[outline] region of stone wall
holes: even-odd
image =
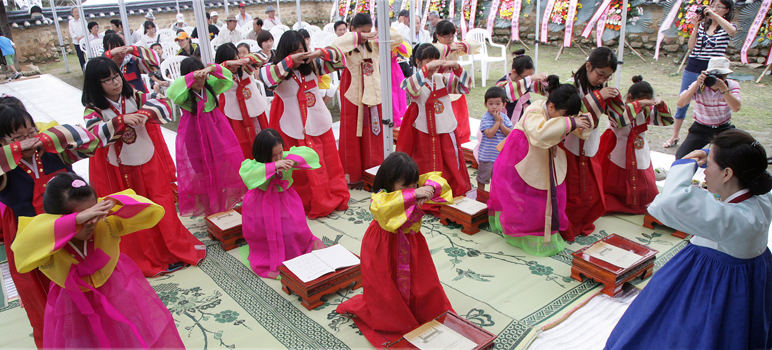
[[[25,28],[12,28],[13,41],[16,45],[17,57],[20,63],[37,63],[59,58],[61,53],[54,24]],[[301,13],[303,20],[309,23],[322,26],[328,22],[331,3],[327,2],[318,2],[302,1],[301,6]],[[281,8],[281,16],[284,24],[290,26],[297,22],[297,14],[295,2],[287,2]],[[176,20],[176,12],[168,12],[166,13],[154,13],[156,25],[160,28],[169,28]],[[65,45],[68,53],[75,52],[69,33],[68,22],[63,21],[59,23]],[[254,17],[266,18],[265,11],[268,4],[247,6],[247,12]],[[145,22],[144,14],[128,15],[131,28],[135,30]],[[100,27],[100,32],[110,28],[110,20],[121,18],[120,16],[91,19],[88,21],[96,21]],[[193,9],[181,11],[185,16],[187,24],[194,25],[194,18]],[[223,7],[207,9],[211,11],[217,11],[221,20],[225,20],[225,12]],[[230,13],[238,14],[238,8],[230,7]]]

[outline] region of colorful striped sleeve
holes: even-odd
[[[420,91],[423,86],[429,82],[430,77],[426,78],[429,73],[428,70],[424,67],[408,78],[405,78],[401,84],[401,88],[406,91],[409,97],[413,99],[417,99],[420,95]]]
[[[157,124],[164,124],[172,121],[171,107],[169,99],[161,95],[144,93],[135,90],[135,98],[138,103],[139,110],[136,113],[146,116],[149,122]]]
[[[349,32],[334,40],[332,44],[340,49],[344,53],[350,52],[357,48],[363,42],[361,33],[355,32]]]
[[[316,74],[321,76],[345,68],[346,64],[345,56],[342,50],[333,45],[322,49],[317,49],[323,51],[323,56],[315,60],[315,66],[317,70]]]
[[[439,43],[433,43],[436,49],[437,48],[440,53],[440,58],[443,59],[447,57],[450,53],[450,46],[448,45],[443,44]]]
[[[600,90],[594,90],[590,93],[586,94],[582,101],[582,113],[588,113],[591,121],[594,126],[597,126],[601,116],[605,113],[607,101],[603,99],[601,95]]]
[[[4,145],[2,148],[2,155],[0,155],[0,174],[4,175],[5,174],[16,168],[18,164],[22,157],[22,152],[20,142],[15,142],[8,145]],[[4,188],[4,179],[2,188]]]
[[[103,121],[101,110],[94,107],[92,108],[86,108],[84,114],[84,119],[86,123],[86,127],[99,141],[99,146],[106,147],[115,142],[119,139],[126,127],[122,114],[108,121]]]
[[[515,81],[504,80],[496,84],[497,86],[502,87],[505,91],[508,99],[513,102],[517,101],[524,95],[531,92],[531,86],[533,82],[531,77],[525,77],[524,79]],[[537,84],[532,85],[538,85],[538,81]]]
[[[251,75],[264,65],[268,63],[268,56],[261,52],[257,52],[259,53],[254,53],[248,54],[244,57],[249,59],[251,62],[251,64],[244,65],[242,68],[247,74]]]
[[[260,68],[260,78],[266,86],[267,89],[275,89],[292,71],[292,67],[294,66],[294,62],[289,56],[278,63],[266,65]]]
[[[651,108],[648,120],[647,121],[649,125],[665,126],[673,124],[674,119],[669,108],[663,100],[659,105],[653,106]]]
[[[95,151],[99,144],[99,140],[91,133],[85,129],[79,126],[66,124],[51,127],[43,131],[37,136],[41,141],[46,152],[59,154],[64,163],[69,165],[79,160],[93,156]]]
[[[209,74],[207,78],[207,83],[211,86],[213,91],[214,91],[215,95],[219,95],[228,90],[232,87],[233,83],[233,73],[229,70],[218,64],[213,64],[209,66],[215,66],[215,71]],[[189,89],[192,86],[193,82],[186,77],[186,84]]]
[[[151,73],[154,69],[160,67],[160,61],[156,53],[151,49],[139,46],[131,46],[133,49],[133,51],[129,53],[134,56],[137,60],[140,68],[145,74]]]
[[[607,113],[609,117],[610,125],[616,128],[622,128],[631,124],[638,114],[642,113],[643,109],[638,100],[631,103],[622,103],[620,97],[612,100],[612,103],[608,103]]]
[[[461,67],[457,68],[458,69],[453,69],[446,73],[447,83],[447,88],[450,93],[459,94],[469,94],[469,88],[472,82],[471,78],[467,72]]]

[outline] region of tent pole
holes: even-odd
[[[205,64],[214,63],[214,55],[212,46],[210,40],[209,29],[206,17],[206,8],[203,0],[193,0],[193,6],[195,22],[198,29],[199,45],[199,49],[201,56],[201,61]]]
[[[619,89],[621,81],[621,68],[624,63],[623,59],[626,39],[626,30],[627,12],[628,0],[623,0],[622,11],[622,22],[620,33],[618,53],[617,55],[618,61],[618,66],[616,78],[616,88]]]
[[[60,47],[65,66],[66,72],[68,73],[70,72],[66,50],[66,46],[63,41],[60,28],[55,2],[52,0],[51,4],[51,8],[59,42]],[[79,43],[75,43],[76,45]]]
[[[391,39],[390,34],[389,7],[388,0],[377,0],[377,8],[381,10],[376,12],[379,49],[379,56],[381,80],[381,121],[384,146],[384,159],[393,152],[393,137],[392,133],[393,123],[393,114],[391,76],[391,50],[390,43]]]

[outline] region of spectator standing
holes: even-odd
[[[265,12],[266,13],[268,17],[264,22],[262,30],[269,30],[278,25],[283,25],[283,24],[279,18],[275,16],[276,12],[273,6],[269,5],[268,5]]]
[[[246,6],[244,2],[239,3],[239,14],[235,17],[237,17],[237,22],[239,27],[241,27],[248,24],[252,22],[253,20],[252,16],[247,13],[246,12]]]
[[[15,48],[14,50],[15,44],[9,38],[5,37],[3,32],[0,29],[0,49],[6,61],[8,67],[12,69],[14,73],[14,77],[11,79],[16,79],[21,77],[22,75],[15,67],[14,62]]]
[[[68,25],[69,27],[69,32],[78,57],[81,68],[84,72],[86,62],[84,53],[81,49],[79,44],[86,35],[84,28],[83,21],[80,17],[80,13],[77,7],[73,7],[71,11],[73,13]]]

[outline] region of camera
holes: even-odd
[[[694,11],[695,14],[700,16],[700,19],[704,19],[706,16],[705,14],[706,6],[702,6],[698,8]]]
[[[708,73],[705,78],[703,84],[706,87],[712,87],[717,81],[718,80],[718,76],[717,75],[712,73]]]

